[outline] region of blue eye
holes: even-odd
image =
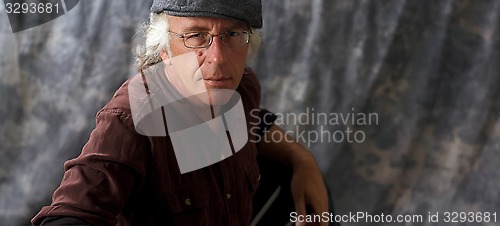
[[[239,36],[241,32],[235,31],[230,31],[225,34],[229,37],[232,37]]]
[[[186,33],[185,38],[189,39],[194,38],[204,38],[205,36],[201,33],[189,33],[191,34],[187,34]]]

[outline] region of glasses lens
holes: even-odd
[[[236,47],[244,45],[248,43],[249,41],[249,33],[245,31],[230,31],[226,33],[225,34],[222,40],[224,45],[231,47]]]
[[[207,32],[195,32],[191,33],[183,34],[183,38],[185,46],[189,48],[203,48],[207,47],[211,44],[213,36]],[[222,42],[225,46],[232,47],[236,47],[248,44],[249,42],[250,33],[247,31],[230,31],[221,35]],[[216,37],[218,36],[220,35],[216,35]]]
[[[186,46],[186,47],[193,48],[200,48],[208,46],[210,42],[210,34],[204,32],[201,32],[197,33],[189,33],[184,35],[184,42]]]

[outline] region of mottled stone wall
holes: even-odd
[[[400,1],[294,1],[266,3],[265,47],[256,63],[258,72],[264,76],[262,82],[265,88],[264,104],[274,111],[302,113],[313,108],[316,113],[355,114],[377,113],[378,124],[367,125],[357,122],[337,125],[308,123],[299,126],[303,132],[342,131],[363,131],[367,138],[361,142],[317,142],[311,146],[326,174],[335,199],[338,212],[342,214],[366,212],[373,214],[420,214],[426,218],[429,212],[462,211],[481,211],[498,212],[500,208],[500,174],[496,166],[500,159],[500,26],[500,1]],[[390,224],[395,225],[444,225],[442,214],[440,223]],[[462,223],[458,225],[495,225],[483,223]],[[353,223],[346,225],[388,225]],[[290,130],[295,130],[296,125],[292,125]]]
[[[495,168],[500,159],[500,34],[500,1],[446,0],[387,0],[383,1],[365,0],[294,0],[290,1],[264,1],[263,49],[252,64],[263,84],[263,105],[283,116],[308,112],[347,116],[373,113],[378,116],[378,123],[364,124],[359,121],[334,124],[288,122],[283,126],[289,130],[310,132],[361,131],[365,136],[362,142],[337,142],[325,140],[312,143],[311,147],[325,173],[339,213],[360,212],[394,214],[421,214],[425,216],[430,212],[459,211],[500,211],[500,172]],[[147,20],[150,1],[82,1],[67,14],[44,25],[12,34],[4,9],[0,5],[0,119],[0,185],[0,225],[29,225],[28,220],[44,205],[50,203],[50,196],[61,180],[64,161],[77,156],[95,124],[94,117],[97,110],[104,105],[118,86],[133,73],[133,37],[143,21]],[[413,225],[443,225],[443,223],[419,223]],[[386,225],[353,223],[348,225]],[[489,225],[476,223],[459,225]]]
[[[113,93],[131,74],[134,61],[132,39],[143,21],[147,20],[150,2],[136,1],[106,1],[82,1],[73,9],[66,14],[50,22],[31,29],[13,34],[9,25],[3,6],[0,7],[0,119],[0,157],[0,225],[29,225],[29,220],[44,205],[50,203],[51,194],[59,184],[62,178],[64,161],[77,156],[88,138],[92,129],[95,125],[95,114],[111,97]]]

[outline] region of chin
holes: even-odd
[[[209,89],[208,94],[209,94],[210,104],[214,106],[221,106],[227,103],[235,92],[234,89]]]

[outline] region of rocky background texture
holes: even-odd
[[[263,85],[263,106],[283,116],[309,112],[348,116],[376,115],[378,120],[368,124],[361,121],[337,123],[288,122],[283,126],[289,130],[323,135],[319,141],[309,144],[325,174],[339,214],[363,212],[371,214],[400,214],[423,215],[424,223],[393,223],[389,225],[444,225],[442,214],[439,223],[427,222],[428,213],[459,211],[500,213],[500,172],[496,167],[500,159],[500,0],[293,0],[288,1],[263,1],[264,21],[262,50],[252,64]],[[51,194],[62,179],[64,161],[77,156],[95,124],[94,116],[123,81],[134,74],[133,51],[138,39],[134,36],[148,16],[151,1],[83,0],[66,14],[50,22],[13,34],[4,7],[0,3],[0,120],[0,226],[29,225],[29,221],[43,205],[50,203]],[[346,130],[358,133],[357,141],[339,140]],[[494,225],[498,223],[474,223],[459,223],[459,225]],[[388,225],[372,223],[347,223],[344,225]],[[324,136],[329,133],[336,134],[335,140]]]

